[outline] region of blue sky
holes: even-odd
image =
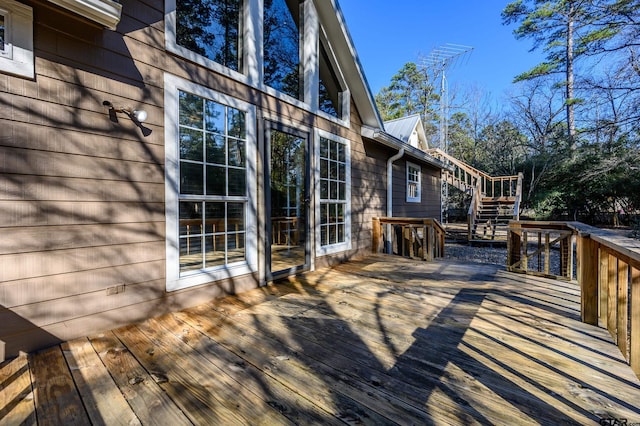
[[[512,33],[514,26],[509,27],[502,25],[500,13],[510,0],[397,0],[393,2],[386,0],[338,0],[345,16],[346,21],[372,92],[376,95],[382,87],[389,85],[392,77],[408,62],[418,62],[419,55],[428,56],[433,49],[448,43],[470,46],[475,49],[447,71],[450,89],[477,86],[488,92],[495,101],[499,101],[512,86],[511,82],[516,75],[527,70],[542,61],[543,57],[539,51],[529,52],[532,45],[530,40],[516,40]]]

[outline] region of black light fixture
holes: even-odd
[[[114,106],[111,102],[107,101],[103,101],[103,105],[109,108],[109,114],[111,121],[118,122],[116,113],[124,113],[130,118],[137,124],[143,123],[148,117],[147,112],[143,110],[134,110],[128,107],[122,107],[118,108]]]

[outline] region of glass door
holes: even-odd
[[[310,247],[308,242],[309,202],[308,159],[307,138],[305,134],[277,129],[271,129],[269,139],[269,176],[267,180],[270,184],[268,193],[267,202],[269,243],[267,249],[269,271],[271,278],[308,268]]]

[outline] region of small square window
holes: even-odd
[[[0,0],[0,72],[3,72],[23,77],[31,78],[35,77],[34,70],[33,39],[33,13],[32,8],[21,3],[11,0]]]

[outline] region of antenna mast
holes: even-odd
[[[447,43],[437,48],[433,49],[423,62],[423,66],[427,67],[432,70],[436,76],[440,76],[441,81],[440,94],[440,109],[439,148],[447,153],[448,121],[448,83],[446,75],[447,69],[452,68],[469,55],[466,55],[474,49],[470,46]]]
[[[448,82],[446,76],[447,70],[455,66],[462,60],[467,58],[469,53],[474,49],[470,46],[448,43],[434,49],[423,61],[423,66],[432,70],[436,77],[439,75],[441,79],[440,96],[439,139],[439,148],[446,153],[448,153],[448,117],[449,113],[448,96]],[[447,182],[443,178],[441,190],[441,221],[446,224],[448,220],[449,191]]]

